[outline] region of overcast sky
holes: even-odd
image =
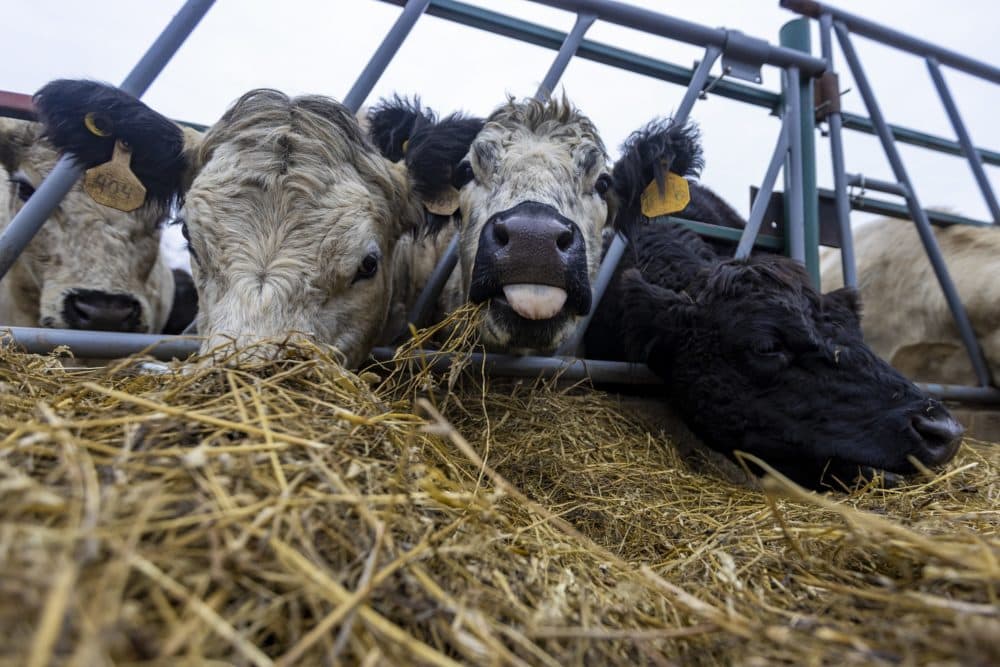
[[[148,105],[172,117],[211,125],[237,96],[255,87],[274,87],[291,94],[320,93],[342,99],[401,10],[378,0],[219,0],[145,95]],[[0,89],[30,94],[55,77],[86,77],[119,83],[180,6],[182,0],[0,0],[5,26],[0,72]],[[421,95],[424,102],[442,113],[460,109],[484,115],[509,95],[533,95],[556,52],[425,15],[418,23],[367,101],[396,92]],[[749,186],[761,180],[780,125],[766,110],[711,96],[697,103],[692,116],[702,127],[707,166],[701,179],[746,215],[749,208]],[[831,4],[993,64],[1000,64],[1000,2],[989,0],[880,0],[837,0]],[[569,97],[596,122],[613,157],[626,134],[657,115],[670,115],[684,93],[682,87],[575,58],[561,81]],[[948,137],[955,137],[922,61],[856,36],[854,40],[888,121]],[[779,8],[777,0],[702,0],[695,2],[630,0],[634,4],[712,27],[728,27],[777,43],[780,26],[797,16]],[[960,159],[905,146],[901,150],[924,206],[948,206],[972,217],[988,219],[987,211],[967,165]],[[1000,151],[1000,87],[948,69],[945,75],[976,145]],[[702,49],[597,21],[586,37],[688,67],[701,57]],[[845,135],[848,171],[891,180],[892,175],[875,137],[848,131]],[[524,0],[468,0],[473,4],[568,32],[575,16]],[[839,50],[834,65],[841,75],[845,109],[867,115]],[[828,141],[818,136],[820,186],[832,187]],[[779,69],[764,67],[762,88],[779,90]],[[995,191],[1000,191],[1000,169],[986,167]],[[814,53],[820,51],[814,23]]]

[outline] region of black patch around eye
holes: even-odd
[[[20,178],[12,178],[8,180],[17,186],[17,197],[23,202],[27,202],[30,197],[34,194],[35,188],[28,182]]]
[[[608,174],[601,174],[595,183],[594,188],[595,191],[599,196],[604,197],[612,186],[612,177]]]
[[[377,253],[369,253],[362,261],[352,282],[352,284],[361,280],[372,278],[378,272],[379,258]]]
[[[452,185],[457,189],[461,189],[465,185],[474,179],[474,173],[470,163],[467,160],[460,163],[456,168],[453,173]]]
[[[185,241],[185,247],[193,261],[197,263],[199,262],[197,254],[193,248],[191,242],[188,227],[185,219],[179,217],[174,220],[173,224],[179,224],[181,229],[182,236]]]

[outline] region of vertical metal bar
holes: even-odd
[[[785,206],[786,230],[786,252],[792,259],[805,263],[804,208],[802,162],[802,129],[800,120],[801,106],[798,90],[798,78],[800,74],[798,68],[790,67],[784,71],[783,83],[785,98],[784,113],[792,119],[788,126],[789,130],[789,151],[784,172],[786,185]]]
[[[886,123],[850,38],[847,28],[841,22],[833,22],[842,49],[897,180],[908,192],[906,199],[909,211],[942,289],[969,356],[978,380],[982,386],[992,385],[992,376],[970,321],[946,266],[925,212],[921,207],[896,147],[890,130]]]
[[[995,224],[1000,224],[1000,207],[984,171],[981,159],[962,120],[959,112],[941,71],[938,61],[932,55],[925,60],[936,88],[958,138],[960,144],[993,218]]]
[[[744,259],[750,255],[762,224],[764,215],[774,187],[778,172],[781,168],[788,151],[791,126],[797,122],[790,114],[784,114],[781,127],[774,151],[763,180],[752,207],[748,222],[742,233],[735,255],[736,259]]]
[[[554,91],[555,87],[581,43],[586,32],[595,21],[597,16],[591,14],[579,14],[571,31],[564,40],[554,60],[537,91],[535,97],[539,100],[549,99]]]
[[[617,231],[602,261],[597,278],[594,283],[592,304],[589,312],[583,317],[571,336],[558,348],[556,354],[562,356],[574,356],[581,344],[591,321],[607,289],[627,246],[627,239]]]
[[[710,70],[723,51],[714,45],[709,45],[706,49],[703,57],[694,72],[679,106],[673,116],[674,122],[679,125],[686,121],[707,81]]]
[[[445,251],[433,270],[425,286],[418,297],[408,316],[408,324],[412,324],[418,328],[429,325],[428,316],[455,268],[458,262],[458,249],[460,233],[456,231]]]
[[[4,277],[25,248],[79,178],[83,170],[69,156],[63,156],[3,232],[0,236],[0,280]],[[137,97],[141,96],[211,7],[215,0],[189,0],[178,12],[128,75],[121,86],[122,90]]]
[[[357,112],[414,26],[429,4],[431,0],[408,0],[407,4],[368,63],[343,100],[343,104],[353,113]]]
[[[850,205],[847,192],[847,180],[843,141],[841,112],[837,109],[828,113],[827,118],[829,129],[834,185],[836,215],[840,236],[842,272],[845,286],[857,288],[856,264],[853,243],[853,235],[850,223]],[[822,56],[827,63],[828,71],[833,72],[832,19],[829,14],[823,14],[820,18],[820,32]]]
[[[789,95],[798,97],[798,117],[800,125],[801,185],[802,191],[804,262],[816,288],[820,288],[819,253],[819,210],[816,171],[815,122],[813,81],[812,77],[790,76]],[[810,22],[806,17],[787,22],[781,29],[779,37],[782,46],[811,54]]]

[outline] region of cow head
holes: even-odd
[[[471,302],[488,304],[480,339],[493,350],[552,352],[572,332],[578,321],[591,307],[591,284],[600,262],[601,234],[609,218],[610,175],[607,170],[607,154],[593,123],[565,100],[510,100],[491,114],[458,163],[426,158],[440,155],[431,139],[419,147],[411,140],[405,159],[418,178],[441,184],[445,200],[456,195],[461,217],[460,258],[462,292]]]
[[[158,168],[152,175],[133,165],[139,179],[160,178],[184,198],[182,217],[199,298],[198,330],[205,338],[203,353],[231,340],[242,345],[304,332],[341,350],[349,365],[356,365],[367,354],[385,322],[389,306],[393,247],[402,233],[420,222],[421,214],[405,169],[382,158],[364,135],[355,117],[337,101],[317,96],[289,97],[274,90],[255,90],[243,95],[204,136],[184,130],[138,101],[113,88],[90,83],[58,82],[49,86],[91,86],[87,106],[69,103],[60,109],[62,117],[78,118],[90,110],[105,114],[108,124],[139,150],[137,141],[145,144]],[[80,155],[93,140],[84,144],[68,143],[60,146]]]
[[[634,358],[645,361],[669,385],[672,402],[690,426],[711,447],[725,451],[742,450],[756,455],[800,482],[811,485],[834,476],[849,484],[860,472],[882,471],[903,474],[914,471],[910,457],[928,466],[950,460],[959,445],[962,428],[943,407],[872,352],[862,339],[857,292],[844,288],[821,296],[814,288],[800,263],[781,256],[762,255],[739,261],[717,256],[697,235],[669,223],[647,223],[639,210],[639,194],[650,178],[649,161],[659,161],[653,140],[663,132],[634,134],[614,171],[622,207],[618,222],[630,235],[636,266],[621,274],[622,335]]]
[[[27,247],[0,285],[0,324],[138,332],[160,332],[167,321],[174,295],[173,275],[159,253],[160,223],[166,211],[165,199],[152,197],[140,208],[127,214],[97,203],[78,184],[73,187]],[[0,198],[0,229],[6,226],[56,164],[59,155],[47,139],[42,124],[0,118],[0,163],[5,171],[4,196]]]

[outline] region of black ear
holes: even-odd
[[[163,328],[162,334],[173,335],[179,335],[194,319],[197,313],[198,298],[196,289],[191,275],[180,269],[174,268],[172,272],[174,281],[174,297],[168,319]]]
[[[367,118],[369,125],[369,136],[381,154],[391,161],[396,162],[403,158],[408,141],[417,129],[436,123],[436,116],[432,110],[421,106],[419,97],[414,96],[413,101],[395,94],[391,99],[383,99],[368,111]]]
[[[703,165],[702,148],[700,142],[700,133],[696,125],[689,121],[683,125],[675,125],[671,119],[655,119],[639,130],[633,132],[622,146],[622,154],[613,167],[613,180],[621,211],[625,214],[637,215],[640,209],[640,198],[647,185],[655,179],[662,191],[665,187],[666,172],[670,171],[685,177],[699,175]]]
[[[182,130],[177,124],[151,109],[134,97],[108,84],[81,80],[56,80],[47,84],[34,95],[34,102],[47,139],[60,151],[70,154],[86,169],[110,160],[116,140],[126,141],[132,149],[131,169],[147,189],[147,199],[163,203],[180,193],[182,180],[187,168]],[[87,127],[87,114],[92,114],[91,123],[104,136],[100,136]]]
[[[671,346],[674,339],[691,324],[698,308],[688,296],[646,281],[638,269],[633,268],[623,272],[620,277],[623,316],[622,329],[626,349],[631,359],[649,363],[649,355],[658,348]]]
[[[822,295],[823,312],[830,318],[839,322],[849,323],[856,326],[860,326],[862,311],[862,306],[860,294],[855,288],[844,287]]]
[[[433,200],[439,198],[452,186],[454,171],[468,153],[472,143],[485,124],[484,119],[458,114],[453,114],[432,125],[427,125],[415,131],[410,138],[404,160],[414,181],[415,190],[426,200]]]

